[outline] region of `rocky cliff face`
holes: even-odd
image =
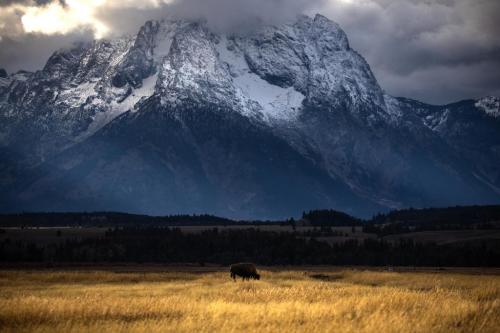
[[[277,27],[267,26],[245,34],[225,35],[213,33],[204,23],[169,19],[147,22],[135,37],[79,45],[73,49],[55,52],[43,70],[33,73],[22,72],[0,78],[0,163],[3,210],[121,210],[145,213],[207,212],[239,217],[274,217],[294,215],[306,209],[330,207],[361,215],[396,207],[500,202],[500,123],[498,99],[488,98],[442,106],[434,106],[384,94],[365,60],[350,47],[346,35],[337,24],[318,14],[315,18],[299,17],[295,22]]]

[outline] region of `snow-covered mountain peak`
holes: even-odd
[[[39,104],[46,106],[46,111],[56,118],[74,116],[75,122],[85,119],[85,125],[76,126],[77,137],[86,137],[122,113],[133,109],[137,102],[154,94],[160,95],[162,102],[179,102],[187,100],[191,102],[222,104],[245,115],[266,120],[292,120],[298,116],[303,103],[350,107],[354,110],[375,105],[385,108],[383,94],[365,60],[350,48],[345,32],[335,23],[323,16],[317,15],[313,18],[302,16],[295,21],[278,26],[262,26],[254,31],[239,35],[227,36],[213,33],[203,21],[195,22],[168,17],[158,21],[147,21],[136,36],[82,43],[68,50],[57,51],[49,59],[43,70],[28,75],[30,80],[14,75],[2,79],[1,88],[7,100],[28,110],[35,110]],[[9,114],[15,111],[6,105]]]
[[[284,88],[293,87],[307,97],[309,103],[315,104],[344,105],[351,105],[359,107],[368,104],[374,104],[384,108],[383,93],[365,60],[358,54],[349,48],[347,37],[341,28],[335,23],[318,14],[314,19],[302,16],[295,22],[276,27],[272,26],[264,27],[251,35],[236,38],[235,42],[243,52],[250,69],[262,78],[270,83]]]
[[[317,15],[313,18],[301,15],[296,21],[278,26],[263,26],[252,31],[228,36],[211,31],[206,22],[182,20],[171,17],[145,23],[136,36],[82,43],[70,49],[55,52],[41,71],[24,75],[10,75],[0,81],[1,100],[6,101],[0,109],[7,117],[20,118],[45,113],[47,122],[58,129],[54,134],[73,142],[85,139],[124,112],[135,111],[138,102],[156,94],[164,105],[174,106],[185,102],[203,105],[212,103],[249,117],[268,122],[281,121],[292,121],[298,118],[304,104],[348,109],[354,113],[377,106],[381,111],[386,109],[383,93],[364,59],[350,48],[346,34],[337,24],[323,16]]]
[[[313,28],[316,35],[316,39],[317,43],[323,47],[331,50],[333,48],[337,50],[347,50],[350,48],[347,36],[343,30],[336,22],[332,21],[324,16],[317,13],[314,18],[314,23]]]
[[[159,79],[156,91],[161,97],[162,104],[174,106],[185,101],[192,103],[200,103],[227,104],[223,106],[234,106],[234,90],[231,83],[229,74],[220,61],[214,43],[214,37],[202,24],[192,23],[176,32],[172,40],[168,56],[163,59],[159,72]]]

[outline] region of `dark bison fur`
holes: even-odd
[[[260,274],[258,274],[255,265],[251,263],[237,263],[239,264],[234,264],[230,266],[230,275],[235,281],[237,276],[241,277],[243,280],[252,278],[253,279],[259,280],[260,278]]]

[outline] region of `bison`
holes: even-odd
[[[243,280],[252,278],[258,280],[260,279],[260,275],[257,272],[255,265],[251,263],[237,263],[239,264],[234,264],[230,266],[230,275],[236,282],[236,277],[238,276],[242,277]]]

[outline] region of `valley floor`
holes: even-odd
[[[206,267],[200,270],[191,268],[139,269],[122,269],[62,269],[0,270],[0,331],[7,332],[260,332],[498,332],[500,327],[500,276],[496,270],[485,271],[468,269],[461,271],[384,271],[368,269],[311,268],[263,269],[261,281],[231,281],[227,271]]]

